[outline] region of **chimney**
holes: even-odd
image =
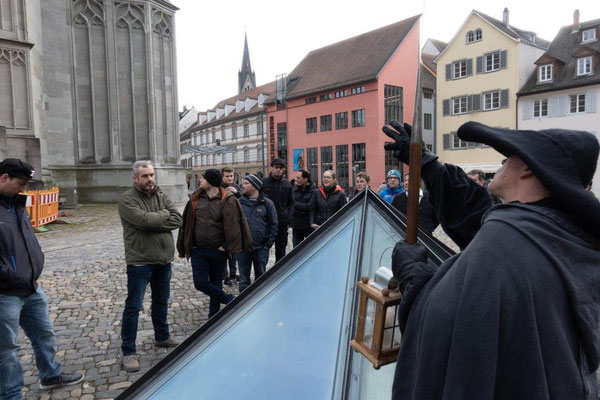
[[[577,8],[574,12],[573,17],[573,23],[572,32],[578,32],[580,27],[580,14],[578,9]]]
[[[508,28],[509,26],[509,12],[508,8],[505,7],[503,11],[503,22],[504,26]]]

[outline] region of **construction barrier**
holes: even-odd
[[[31,223],[33,227],[39,227],[54,221],[58,218],[59,194],[59,189],[55,187],[51,189],[45,190],[33,190],[22,193],[27,196],[26,207],[31,219]]]

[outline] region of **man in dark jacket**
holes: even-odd
[[[142,308],[143,300],[147,284],[150,283],[152,298],[151,308],[153,325],[155,334],[155,347],[175,347],[181,342],[170,336],[167,320],[168,303],[170,295],[171,263],[174,257],[175,249],[172,231],[180,227],[182,218],[174,204],[160,189],[155,183],[154,169],[150,161],[136,161],[133,165],[133,187],[122,194],[119,200],[118,208],[123,228],[124,245],[127,268],[127,297],[125,303],[121,332],[122,346],[122,360],[123,369],[130,372],[138,371],[140,367],[136,354],[136,340],[139,312]]]
[[[310,172],[305,170],[300,170],[296,178],[296,184],[293,189],[294,207],[291,224],[293,237],[293,246],[295,247],[313,232],[313,230],[310,225],[311,201],[313,192],[316,190],[315,186],[312,182]]]
[[[240,293],[250,285],[250,272],[253,264],[254,268],[255,281],[265,272],[269,256],[269,251],[274,242],[278,232],[278,224],[276,211],[273,202],[264,195],[261,191],[262,182],[259,178],[252,174],[245,177],[242,186],[243,195],[239,200],[249,225],[252,237],[252,249],[248,252],[243,251],[236,253],[240,271],[240,280],[239,289]]]
[[[430,234],[436,229],[439,223],[435,210],[429,201],[429,197],[427,192],[423,192],[423,190],[419,188],[419,201],[418,224],[419,227]],[[406,189],[404,192],[394,197],[392,201],[392,206],[406,216],[407,214],[408,196],[408,192]],[[404,188],[409,188],[409,175],[408,173],[404,175]]]
[[[280,158],[276,158],[271,162],[270,175],[262,180],[262,190],[266,195],[274,204],[277,212],[278,224],[278,234],[275,243],[275,250],[276,262],[280,260],[286,253],[286,249],[288,241],[288,230],[293,212],[294,201],[292,191],[292,186],[288,180],[283,177],[286,169],[284,161]]]
[[[238,200],[242,195],[242,191],[239,185],[235,184],[234,180],[235,176],[235,170],[231,167],[228,166],[221,169],[222,179],[223,181],[221,187],[234,194]],[[229,274],[226,267],[223,278],[223,285],[231,286],[233,280],[237,280],[236,258],[234,254],[228,253],[228,260]]]
[[[584,186],[594,175],[600,146],[592,133],[564,130],[520,131],[492,128],[470,121],[458,130],[459,139],[489,145],[507,157],[490,185],[490,190],[505,202],[492,207],[488,191],[473,181],[457,166],[437,162],[437,157],[424,149],[422,156],[422,175],[444,229],[463,251],[447,260],[438,267],[427,261],[427,251],[420,245],[397,244],[392,255],[392,266],[404,295],[399,315],[403,339],[396,369],[393,390],[393,399],[598,399],[596,372],[600,358],[600,290],[599,246],[600,230],[600,203],[586,192]],[[395,149],[400,160],[409,162],[409,127],[393,123],[396,133],[387,127],[383,130],[397,141],[386,149]]]
[[[61,373],[61,366],[55,359],[55,336],[49,315],[46,295],[37,281],[43,269],[44,257],[40,246],[34,234],[29,215],[26,210],[26,196],[18,194],[24,191],[25,187],[34,174],[33,168],[22,160],[9,158],[0,162],[0,399],[22,399],[22,391],[24,380],[18,354],[18,333],[20,325],[31,342],[40,376],[40,388],[45,389],[66,385],[73,385],[83,381],[82,373],[66,374]]]

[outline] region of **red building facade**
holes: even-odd
[[[400,166],[383,147],[388,139],[381,131],[381,127],[393,119],[412,123],[419,50],[419,15],[388,26],[310,52],[284,80],[279,80],[278,92],[267,100],[268,148],[269,161],[278,156],[287,161],[288,177],[294,178],[300,168],[310,170],[315,183],[321,183],[322,173],[330,168],[335,171],[340,185],[346,189],[354,187],[354,174],[364,170],[370,175],[372,187],[376,188],[384,180],[386,171]]]

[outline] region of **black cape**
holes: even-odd
[[[403,340],[397,364],[393,388],[393,399],[597,399],[596,371],[600,352],[600,253],[597,246],[597,239],[578,228],[569,216],[559,210],[541,205],[514,203],[492,206],[489,197],[481,198],[482,191],[471,185],[463,171],[455,166],[438,164],[424,173],[425,181],[430,191],[435,187],[432,199],[444,227],[444,218],[450,231],[461,243],[465,250],[445,261],[436,271],[431,265],[418,268],[401,304],[400,317]],[[461,199],[471,206],[466,208],[457,206],[454,215],[448,202],[438,203],[445,198]],[[478,213],[483,216],[480,224],[475,220]]]

